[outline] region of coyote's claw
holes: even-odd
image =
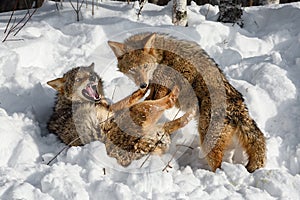
[[[179,94],[180,91],[178,86],[175,85],[172,90],[171,92],[174,97],[177,98],[178,98]]]

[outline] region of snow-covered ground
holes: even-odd
[[[0,44],[0,199],[6,200],[19,199],[160,199],[300,199],[300,70],[300,3],[246,8],[243,16],[245,23],[245,28],[215,22],[218,7],[190,5],[188,9],[189,19],[189,27],[173,27],[171,21],[171,5],[160,7],[147,3],[139,19],[136,17],[137,7],[117,2],[102,2],[95,11],[95,17],[91,13],[91,6],[82,8],[81,22],[76,22],[75,13],[67,2],[62,10],[57,11],[54,2],[46,2],[19,33],[15,38],[25,39],[21,41],[9,41]],[[103,144],[96,142],[80,147],[73,147],[60,154],[49,167],[46,163],[64,146],[55,135],[49,133],[45,127],[54,103],[55,92],[45,83],[60,76],[74,66],[85,65],[95,62],[97,71],[105,81],[105,92],[110,98],[115,88],[114,102],[136,90],[133,83],[116,70],[116,59],[107,44],[108,40],[121,41],[136,32],[155,31],[166,32],[178,37],[196,41],[216,60],[232,84],[244,95],[251,114],[265,134],[267,141],[267,166],[249,174],[242,165],[223,162],[222,168],[213,173],[208,170],[203,159],[199,158],[199,153],[195,124],[191,123],[173,138],[173,144],[188,143],[194,150],[181,146],[175,154],[176,159],[171,159],[176,147],[171,148],[169,153],[161,157],[153,156],[140,168],[144,159],[133,162],[129,168],[122,168],[116,164],[116,160],[107,156]],[[0,18],[0,38],[4,38],[4,32],[10,13],[1,13]],[[172,168],[162,171],[170,159]],[[23,16],[24,12],[20,11],[15,13],[19,20]]]

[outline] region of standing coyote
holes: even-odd
[[[119,70],[134,80],[137,85],[141,88],[146,88],[149,84],[150,94],[146,99],[158,99],[167,94],[172,86],[177,85],[180,89],[179,100],[181,99],[179,107],[184,111],[191,112],[198,107],[200,112],[195,112],[195,117],[198,121],[198,130],[200,137],[200,145],[202,150],[205,155],[209,165],[213,171],[220,167],[225,152],[237,142],[248,155],[248,161],[246,168],[250,173],[265,165],[266,155],[266,147],[264,135],[257,126],[254,120],[250,117],[242,96],[227,80],[218,66],[199,45],[191,41],[179,40],[166,34],[154,33],[141,33],[130,37],[123,43],[108,41],[108,43],[118,60],[118,66]],[[191,101],[191,94],[187,92],[186,87],[180,87],[182,81],[178,81],[178,75],[175,79],[173,74],[178,74],[187,80],[197,98],[198,104]]]
[[[162,154],[168,149],[170,142],[170,134],[187,124],[193,118],[188,113],[177,119],[162,124],[156,123],[166,109],[173,107],[177,98],[180,90],[176,87],[167,95],[157,100],[152,100],[136,103],[146,94],[147,88],[139,89],[131,95],[116,103],[109,106],[104,96],[103,88],[101,79],[94,71],[94,63],[88,67],[77,67],[64,74],[62,78],[58,78],[47,83],[57,91],[57,101],[52,115],[48,123],[48,130],[53,133],[56,133],[65,144],[74,146],[86,144],[95,140],[99,140],[105,143],[107,154],[112,157],[116,158],[119,164],[126,166],[130,164],[132,160],[138,159],[149,153]]]

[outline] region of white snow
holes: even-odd
[[[75,13],[67,1],[62,10],[57,11],[55,3],[49,1],[44,4],[15,38],[21,38],[21,41],[8,41],[0,44],[0,199],[6,200],[19,199],[188,199],[300,199],[300,78],[300,3],[245,8],[243,17],[246,25],[243,29],[236,25],[215,22],[218,6],[198,6],[193,3],[188,7],[189,27],[174,27],[171,22],[171,4],[164,7],[146,4],[139,20],[136,15],[137,7],[119,2],[101,2],[95,10],[95,17],[91,13],[91,7],[82,6],[81,21],[76,23]],[[121,41],[133,34],[146,31],[156,31],[169,33],[180,38],[196,41],[214,58],[230,81],[244,96],[251,114],[267,137],[267,166],[250,174],[242,165],[223,162],[222,167],[214,173],[209,171],[199,149],[196,128],[193,122],[174,135],[173,144],[169,152],[162,157],[153,156],[140,167],[145,158],[135,161],[127,168],[120,167],[115,159],[107,156],[104,145],[99,142],[93,142],[81,147],[72,147],[62,153],[49,166],[45,164],[60,150],[65,147],[55,135],[47,133],[46,124],[52,110],[55,93],[45,82],[58,77],[73,67],[95,62],[95,69],[104,80],[106,96],[116,101],[135,91],[135,85],[117,70],[115,57],[107,44],[108,40]],[[0,18],[0,39],[4,38],[4,32],[10,13],[1,13]],[[21,19],[25,12],[20,10],[16,14],[17,19]],[[182,146],[176,149],[176,144],[185,144],[195,148],[191,149]],[[168,111],[166,117],[174,117],[174,112]],[[163,171],[169,160],[172,167]],[[176,150],[175,159],[171,158]],[[112,97],[114,89],[116,94]]]

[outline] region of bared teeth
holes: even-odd
[[[86,96],[87,96],[93,99],[94,100],[99,100],[100,98],[100,97],[97,91],[97,87],[94,83],[90,83],[85,87],[87,88],[83,89],[82,93]]]
[[[97,91],[97,86],[95,85],[93,85],[92,88],[94,90],[96,99],[99,99],[99,95]]]

